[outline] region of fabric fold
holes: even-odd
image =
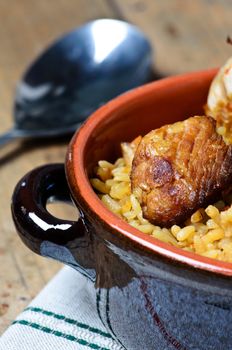
[[[52,349],[61,350],[85,350],[89,349],[104,350],[123,350],[107,331],[98,316],[96,294],[93,284],[85,277],[78,272],[68,267],[64,267],[45,287],[22,313],[16,319],[1,337],[0,342],[0,350],[32,350],[48,350]]]

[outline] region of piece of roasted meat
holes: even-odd
[[[216,123],[213,118],[204,116],[194,116],[182,122],[178,122],[171,125],[167,125],[152,131],[143,137],[136,150],[132,165],[131,178],[131,182],[132,190],[136,195],[141,205],[144,217],[148,219],[153,224],[165,227],[169,227],[174,224],[179,224],[183,222],[197,209],[204,206],[217,199],[222,191],[231,185],[232,179],[232,146],[226,145],[222,138],[216,131]]]

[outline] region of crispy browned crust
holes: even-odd
[[[184,121],[169,125],[164,126],[159,129],[151,131],[143,137],[137,149],[132,164],[131,179],[132,191],[136,190],[143,211],[144,217],[154,224],[164,227],[168,227],[173,224],[182,223],[197,209],[208,204],[212,201],[216,200],[220,193],[232,183],[232,146],[227,146],[220,135],[216,134],[216,124],[213,118],[202,116],[195,116]]]

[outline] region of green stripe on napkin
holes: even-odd
[[[84,340],[73,336],[69,334],[66,334],[62,332],[46,327],[43,326],[37,323],[27,322],[29,321],[23,320],[17,320],[13,322],[12,325],[17,324],[23,325],[24,326],[28,326],[32,328],[37,329],[43,332],[54,335],[55,336],[64,338],[70,341],[71,341],[81,344],[79,345],[87,346],[92,349],[99,350],[111,350],[108,348],[102,347],[96,344],[92,343],[90,343]]]
[[[30,311],[43,314],[44,315],[52,317],[56,319],[58,319],[70,324],[74,325],[80,328],[85,329],[89,331],[107,338],[113,339],[110,334],[102,331],[96,328],[95,328],[83,323],[81,323],[73,319],[65,317],[64,315],[54,313],[50,311],[35,307],[29,307],[25,309],[24,312],[29,311]]]

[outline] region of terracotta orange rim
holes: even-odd
[[[152,252],[154,252],[173,260],[189,265],[192,267],[209,271],[228,276],[232,276],[232,263],[223,262],[215,259],[211,259],[194,253],[188,252],[165,243],[137,230],[125,222],[107,209],[97,196],[91,186],[84,168],[84,155],[88,138],[96,127],[106,118],[119,108],[129,103],[142,98],[146,95],[152,93],[159,89],[163,89],[166,87],[170,87],[175,84],[180,84],[186,80],[199,80],[216,75],[216,68],[204,71],[196,72],[163,79],[159,81],[151,83],[135,89],[118,97],[99,109],[94,113],[74,136],[70,144],[67,155],[67,175],[69,183],[71,187],[74,198],[77,187],[78,191],[86,205],[107,225],[138,244]]]

